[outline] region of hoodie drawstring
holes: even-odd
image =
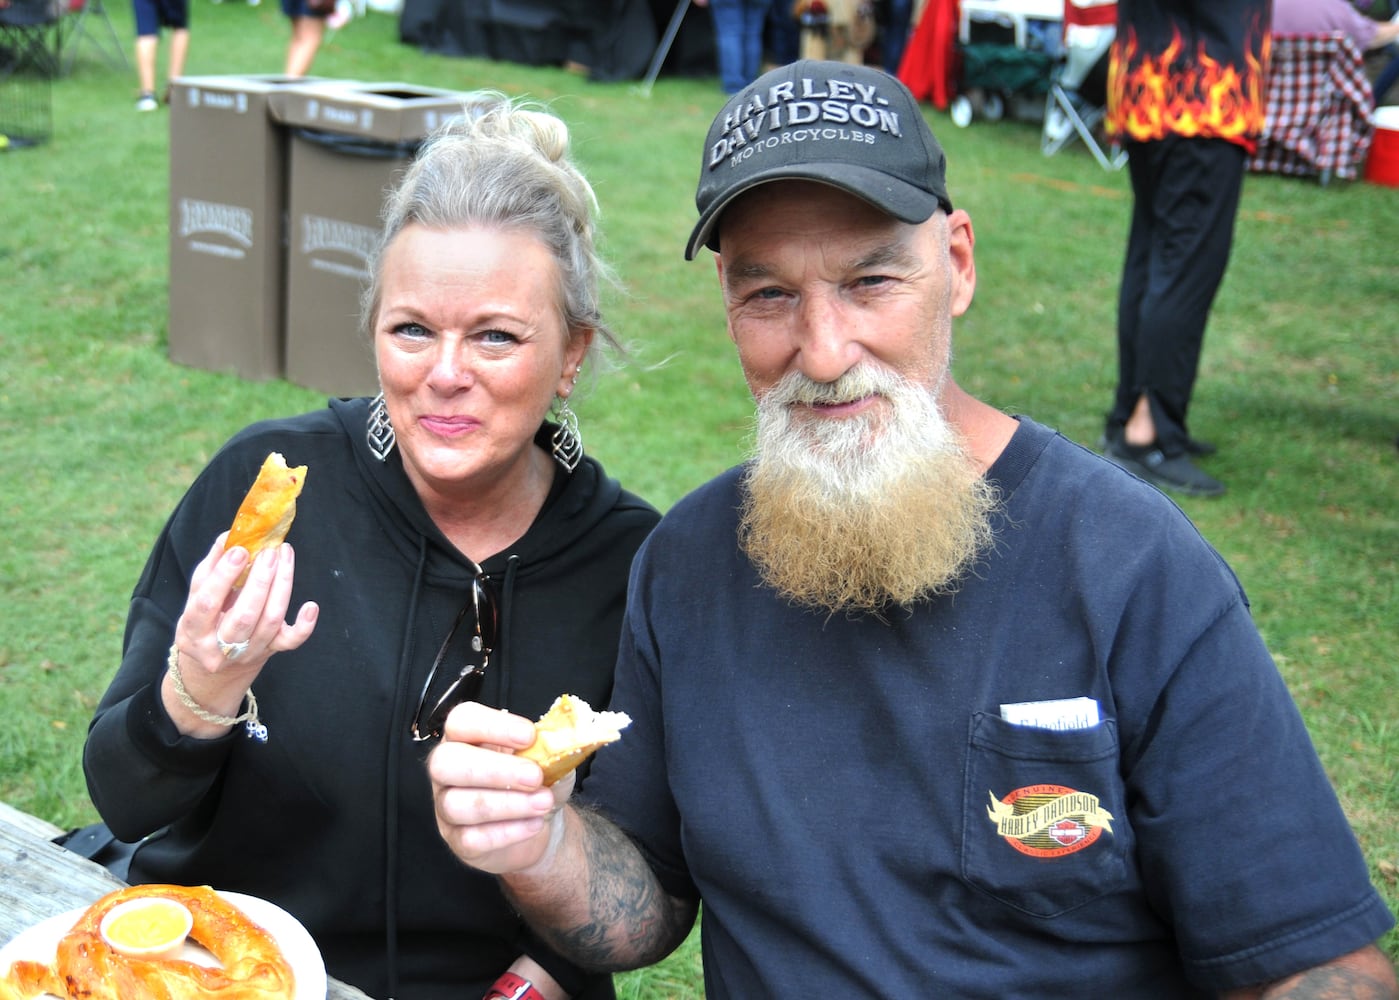
[[[500,696],[501,707],[507,707],[513,703],[511,687],[512,672],[509,668],[509,653],[510,645],[508,638],[511,633],[513,602],[511,598],[521,557],[512,553],[508,558],[500,591],[499,610],[500,621],[499,626],[500,645],[499,656],[495,663],[501,679]]]
[[[398,993],[398,888],[399,798],[398,776],[404,736],[398,723],[405,715],[409,692],[407,687],[411,674],[411,662],[419,600],[422,589],[427,555],[427,538],[420,534],[418,558],[397,670],[394,700],[387,740],[384,814],[385,818],[385,864],[384,881],[386,983],[390,1000]]]

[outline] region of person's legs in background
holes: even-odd
[[[1399,80],[1399,42],[1395,42],[1386,47],[1383,51],[1388,57],[1388,61],[1375,80],[1373,91],[1376,106],[1384,105],[1387,94]],[[1395,100],[1399,100],[1398,94]]]
[[[1105,439],[1110,444],[1121,438],[1124,426],[1135,410],[1141,389],[1136,381],[1140,308],[1147,285],[1150,263],[1154,214],[1151,208],[1157,168],[1157,157],[1153,155],[1155,143],[1135,143],[1130,146],[1128,169],[1133,195],[1133,206],[1118,299],[1117,327],[1118,378],[1113,407],[1107,417]]]
[[[172,80],[183,75],[189,44],[189,32],[187,28],[178,28],[171,31],[169,59],[167,70],[168,79]]]
[[[155,0],[133,0],[133,12],[136,25],[136,39],[134,51],[138,80],[138,97],[135,108],[139,111],[154,111],[159,106],[155,96],[156,86],[156,70],[160,25],[160,21]]]
[[[764,27],[773,0],[707,0],[714,26],[718,69],[721,86],[726,94],[734,94],[753,81],[762,70]]]
[[[1109,457],[1160,487],[1194,495],[1219,495],[1224,486],[1194,466],[1189,456],[1211,450],[1189,438],[1187,415],[1198,370],[1206,322],[1228,262],[1242,184],[1245,155],[1241,147],[1226,141],[1170,138],[1158,143],[1134,144],[1129,161],[1136,205],[1119,303],[1119,380],[1114,407],[1108,421],[1107,450]],[[1142,270],[1143,243],[1147,260]]]
[[[169,104],[170,82],[183,75],[190,43],[188,0],[161,0],[163,21],[169,31],[169,47],[167,55],[166,86],[163,93],[163,102]]]
[[[776,0],[769,6],[767,29],[769,41],[768,47],[774,66],[781,66],[796,61],[799,55],[800,31],[798,23],[792,13],[790,0]]]
[[[721,87],[726,94],[734,94],[745,85],[743,69],[744,55],[744,9],[743,0],[709,0],[708,4],[713,22],[717,59],[717,65]]]
[[[887,9],[887,21],[884,27],[881,45],[882,51],[882,65],[886,72],[896,76],[905,49],[910,28],[913,0],[888,0]]]
[[[291,19],[291,36],[288,46],[285,65],[285,75],[289,77],[302,77],[308,74],[321,44],[325,29],[325,18],[312,16],[298,16]]]
[[[167,69],[167,84],[162,95],[162,102],[168,104],[170,95],[170,82],[183,75],[190,42],[190,34],[187,28],[182,27],[171,29],[169,36],[169,45]]]
[[[1167,140],[1161,144],[1166,158],[1160,166],[1152,208],[1155,217],[1150,272],[1138,319],[1138,382],[1152,403],[1150,428],[1155,432],[1154,441],[1170,456],[1187,451],[1187,414],[1196,378],[1209,313],[1227,267],[1242,184],[1245,155],[1241,146],[1224,140]],[[1124,436],[1130,445],[1150,444],[1153,439],[1140,432],[1134,434],[1130,419]]]
[[[187,0],[132,0],[137,32],[135,55],[139,91],[135,109],[143,112],[156,110],[159,104],[157,97],[157,66],[161,30],[168,30],[167,73],[166,97],[168,102],[168,81],[183,74],[190,41]]]
[[[139,93],[135,108],[139,111],[155,111],[158,106],[155,91],[156,66],[158,46],[158,35],[138,35],[135,47],[135,60],[137,69]]]
[[[752,82],[762,71],[762,61],[764,49],[764,28],[773,0],[745,0],[742,7],[742,46],[743,59],[741,71],[743,76],[742,87]]]

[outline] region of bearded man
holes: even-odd
[[[729,328],[759,413],[752,457],[677,503],[650,537],[634,563],[612,707],[633,718],[619,742],[603,749],[575,803],[572,778],[544,788],[538,766],[508,752],[533,741],[530,721],[473,703],[456,708],[430,761],[440,833],[464,862],[499,875],[517,908],[555,948],[589,968],[622,970],[658,960],[686,938],[701,903],[707,997],[1163,998],[1298,996],[1322,982],[1337,996],[1395,997],[1394,972],[1373,942],[1393,924],[1232,573],[1175,507],[1153,488],[1029,419],[1011,417],[965,394],[951,374],[952,322],[970,306],[976,283],[972,222],[948,197],[942,152],[907,89],[876,69],[826,62],[798,62],[768,73],[729,101],[708,132],[688,257],[713,249]]]

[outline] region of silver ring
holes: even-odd
[[[251,641],[249,640],[238,642],[226,642],[220,638],[215,634],[215,639],[219,649],[224,657],[229,660],[235,660],[247,650]]]

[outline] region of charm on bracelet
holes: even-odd
[[[247,736],[261,743],[266,743],[268,739],[268,728],[259,720],[257,700],[250,687],[245,696],[246,711],[235,718],[211,712],[192,698],[186,689],[179,663],[178,644],[172,643],[167,660],[167,665],[173,688],[178,699],[195,717],[212,724],[227,726],[243,724]],[[240,644],[246,647],[247,642]]]

